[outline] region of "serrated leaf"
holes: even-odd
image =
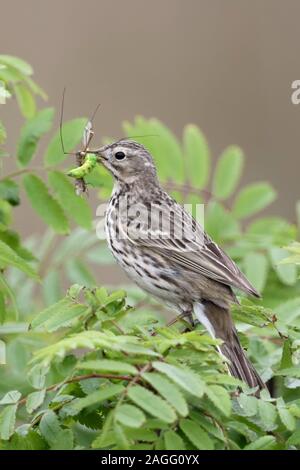
[[[40,178],[33,174],[28,174],[23,177],[23,181],[26,192],[31,204],[34,209],[44,222],[54,229],[57,233],[64,234],[69,233],[69,225],[63,210],[59,203],[51,196],[46,185],[44,183]]]
[[[45,398],[46,391],[45,387],[44,389],[29,394],[26,400],[26,408],[28,413],[30,414],[40,406],[43,402]]]
[[[244,156],[242,151],[239,147],[233,146],[226,148],[218,160],[213,180],[213,193],[216,198],[221,199],[225,199],[229,197],[234,191],[240,179],[242,172],[244,160]]]
[[[114,430],[115,438],[117,446],[117,449],[122,450],[126,450],[130,449],[130,443],[126,435],[126,434],[121,426],[115,422],[114,423],[113,428]]]
[[[258,438],[258,439],[244,447],[244,450],[268,450],[273,449],[276,444],[276,440],[275,437],[271,436],[263,436]]]
[[[127,394],[128,396],[134,403],[153,416],[158,418],[168,423],[173,423],[176,419],[176,415],[174,411],[167,402],[152,392],[146,389],[139,385],[136,385],[129,388]]]
[[[2,399],[0,401],[0,405],[8,405],[17,403],[21,396],[21,394],[19,391],[15,390],[14,390],[6,393]]]
[[[157,361],[152,364],[155,369],[161,372],[169,377],[169,378],[183,389],[193,395],[200,397],[204,394],[204,384],[198,375],[188,369],[184,369],[173,365]]]
[[[247,278],[254,287],[260,292],[262,292],[265,286],[267,278],[268,272],[268,261],[265,255],[261,253],[255,252],[248,252],[243,260],[244,272]]]
[[[102,359],[104,360],[92,360],[78,363],[76,368],[96,371],[99,372],[108,372],[121,374],[125,374],[136,375],[138,371],[134,366],[125,362],[118,361],[114,360]]]
[[[246,394],[241,393],[237,400],[239,404],[242,409],[245,416],[252,416],[256,415],[258,407],[258,401],[255,397],[246,395]]]
[[[74,219],[77,224],[86,229],[90,230],[92,226],[92,212],[90,207],[85,199],[76,195],[75,192],[74,187],[64,174],[58,171],[52,171],[48,173],[49,183],[56,197],[64,209],[64,210],[70,217]]]
[[[44,387],[46,376],[49,370],[48,366],[46,367],[40,364],[38,364],[34,365],[27,375],[29,383],[31,384],[33,388],[37,389],[41,389]]]
[[[52,125],[54,114],[54,108],[45,108],[37,113],[33,118],[27,121],[24,125],[21,130],[21,134],[20,139],[18,143],[17,153],[17,157],[19,162],[22,166],[26,166],[31,160],[36,150],[39,139],[46,133],[50,130]]]
[[[164,433],[164,438],[165,446],[166,450],[185,450],[185,445],[183,439],[174,431],[171,430]]]
[[[208,435],[198,424],[193,421],[189,419],[182,419],[179,424],[180,428],[185,435],[196,448],[198,450],[214,450],[214,444]]]
[[[35,270],[28,264],[12,249],[7,244],[0,240],[0,262],[1,264],[13,266],[22,271],[29,276],[37,280],[39,279],[37,274]]]
[[[111,431],[113,424],[114,419],[114,415],[113,411],[110,411],[107,416],[100,434],[96,438],[92,443],[92,448],[95,449],[105,447],[110,447],[114,444],[115,440],[112,432]]]
[[[276,427],[276,423],[277,415],[275,406],[271,403],[266,401],[260,400],[258,402],[258,410],[264,429],[271,431],[275,429]]]
[[[138,408],[132,405],[124,404],[122,405],[121,405],[116,408],[115,417],[116,420],[123,425],[132,428],[139,428],[145,423],[146,419],[146,418],[143,412]]]
[[[83,134],[84,129],[88,120],[87,118],[77,118],[67,122],[63,124],[62,129],[62,134],[64,145],[66,152],[70,152],[81,142]],[[70,158],[70,156],[64,154],[61,143],[59,130],[54,136],[50,142],[45,154],[45,163],[48,165],[56,165],[64,161],[67,157]]]
[[[124,390],[124,386],[120,384],[110,385],[100,390],[97,390],[82,398],[76,398],[72,403],[68,404],[63,407],[63,414],[73,416],[78,414],[82,410],[87,407],[100,403],[113,397],[119,394]]]
[[[72,320],[82,315],[87,311],[88,307],[85,305],[76,303],[69,298],[65,298],[60,301],[53,305],[52,305],[41,312],[34,318],[31,324],[31,328],[36,328],[42,326],[48,331],[54,331],[59,328],[66,325]]]
[[[294,417],[291,413],[286,407],[282,399],[279,398],[277,401],[277,407],[280,418],[285,427],[290,431],[294,431],[296,424],[295,418]]]
[[[39,427],[41,433],[49,445],[53,450],[69,450],[73,448],[73,432],[69,429],[62,429],[60,425],[59,421],[56,415],[53,411],[49,410],[42,416]]]
[[[288,446],[293,445],[299,445],[300,443],[300,429],[298,429],[288,438],[287,443]]]
[[[16,418],[17,404],[7,405],[1,412],[0,415],[0,438],[4,440],[8,440],[10,438],[14,431],[15,424]]]
[[[262,182],[260,183],[255,183],[244,187],[238,194],[235,200],[233,208],[233,214],[238,218],[243,218],[248,217],[260,211],[266,207],[273,202],[276,198],[276,193],[270,184]]]
[[[183,417],[187,416],[188,412],[188,406],[186,401],[182,394],[173,383],[166,378],[160,374],[156,373],[144,373],[142,376],[162,397],[167,400],[172,407]]]
[[[218,385],[211,385],[206,387],[205,391],[208,397],[217,408],[226,416],[230,416],[231,412],[231,402],[229,394],[224,388]]]
[[[210,169],[210,151],[205,137],[198,127],[192,124],[187,126],[184,128],[183,139],[184,153],[189,179],[194,187],[198,189],[203,189],[207,185]]]

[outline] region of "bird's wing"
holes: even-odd
[[[255,296],[259,297],[259,294],[228,255],[206,234],[200,224],[176,202],[172,200],[172,205],[162,204],[157,207],[159,215],[151,214],[151,225],[145,217],[139,218],[134,218],[126,227],[126,236],[136,245],[150,248],[161,255],[166,257],[172,262],[185,269],[198,273],[223,284],[235,287]]]

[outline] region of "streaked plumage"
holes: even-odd
[[[222,353],[230,360],[229,369],[233,375],[247,382],[249,386],[262,388],[264,384],[245,355],[239,341],[230,313],[230,305],[236,301],[233,287],[255,296],[259,295],[236,265],[211,239],[204,231],[200,224],[161,188],[157,178],[154,164],[151,155],[142,145],[131,141],[119,141],[114,144],[106,146],[98,151],[99,158],[115,177],[115,184],[106,215],[106,229],[109,246],[117,261],[127,273],[129,277],[143,289],[159,299],[172,305],[180,312],[187,315],[194,315],[207,329],[211,335],[224,341],[220,348]],[[147,216],[149,209],[153,210],[151,220]],[[141,216],[142,207],[147,211]]]

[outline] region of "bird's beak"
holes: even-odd
[[[104,163],[102,162],[107,160],[107,158],[104,154],[105,147],[100,147],[102,148],[94,149],[89,149],[88,153],[91,153],[96,155],[99,162]]]

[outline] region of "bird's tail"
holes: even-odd
[[[265,385],[254,367],[246,356],[238,337],[237,332],[232,321],[230,311],[215,304],[209,301],[204,301],[201,303],[198,302],[194,304],[194,311],[195,315],[212,336],[223,340],[223,343],[219,347],[220,352],[230,361],[227,364],[231,375],[247,383],[250,388],[257,387],[257,386],[261,389],[265,388]]]

